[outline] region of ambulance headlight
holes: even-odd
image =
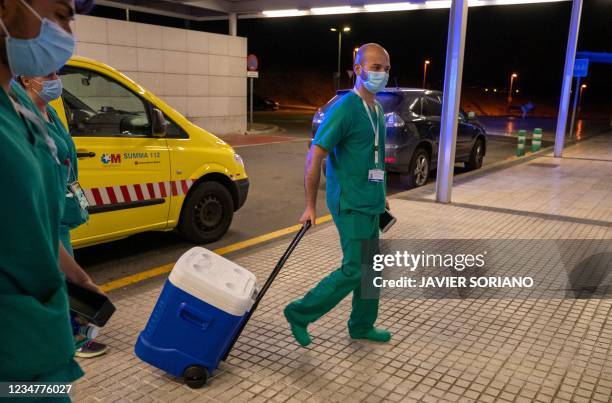
[[[235,161],[238,162],[244,169],[244,162],[241,156],[240,155],[235,153],[234,156]]]

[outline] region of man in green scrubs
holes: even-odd
[[[0,334],[0,381],[44,381],[71,382],[82,376],[83,372],[73,358],[74,350],[65,281],[58,264],[60,219],[65,195],[57,185],[61,181],[57,149],[34,110],[34,106],[20,88],[10,91],[9,83],[13,75],[23,73],[17,70],[35,66],[46,69],[48,60],[61,61],[40,53],[41,38],[47,38],[47,52],[55,52],[54,46],[65,42],[58,41],[58,28],[62,31],[61,35],[71,34],[70,23],[74,14],[74,5],[72,0],[5,0],[0,3],[0,17],[2,24],[0,35],[0,156],[4,173],[0,176],[2,223],[0,227],[0,316],[2,323]],[[24,57],[23,47],[31,48],[30,57]],[[52,65],[44,74],[56,70],[60,65]],[[72,53],[69,45],[62,52]],[[64,54],[60,59],[68,59]]]
[[[306,327],[328,312],[350,293],[352,293],[352,312],[347,325],[351,338],[383,342],[390,341],[391,335],[389,331],[374,327],[378,311],[379,293],[362,281],[362,275],[373,276],[371,256],[377,251],[379,232],[379,216],[387,207],[384,168],[385,131],[385,119],[382,107],[375,99],[375,94],[386,86],[390,66],[389,55],[379,44],[366,44],[357,51],[354,69],[357,78],[355,88],[343,96],[326,111],[324,119],[316,134],[307,157],[305,173],[306,209],[300,220],[301,224],[310,221],[314,224],[316,217],[316,203],[322,162],[327,156],[327,204],[339,233],[343,255],[342,266],[330,274],[302,298],[289,304],[284,312],[296,340],[303,346],[310,344],[311,340]],[[362,260],[369,263],[362,269]]]

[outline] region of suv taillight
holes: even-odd
[[[324,114],[320,108],[319,108],[315,114],[313,118],[313,124],[318,125],[319,125],[322,123],[324,116]]]

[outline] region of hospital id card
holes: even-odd
[[[89,206],[90,205],[85,194],[78,181],[75,181],[69,185],[70,192],[76,197],[82,210],[86,210]]]
[[[371,182],[383,182],[385,177],[385,171],[380,169],[370,169],[368,172],[368,180]]]

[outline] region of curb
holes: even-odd
[[[501,161],[492,164],[477,170],[463,173],[459,176],[453,175],[453,186],[471,181],[482,177],[494,172],[497,172],[541,157],[554,151],[554,144],[549,146],[543,147],[538,151],[534,153],[530,152],[521,157],[513,156]],[[412,200],[435,194],[435,188],[436,182],[435,180],[430,183],[421,187],[400,192],[388,197],[390,199]],[[609,131],[604,131],[592,135],[582,140],[569,140],[564,143],[564,148],[569,147],[607,133]],[[447,203],[452,204],[453,202]]]
[[[281,104],[280,107],[282,109],[296,109],[301,110],[316,111],[319,109],[318,108],[313,106],[297,105],[293,105]]]
[[[252,135],[267,134],[281,131],[280,127],[275,125],[268,125],[261,129],[256,129],[248,130],[243,134],[248,135]]]

